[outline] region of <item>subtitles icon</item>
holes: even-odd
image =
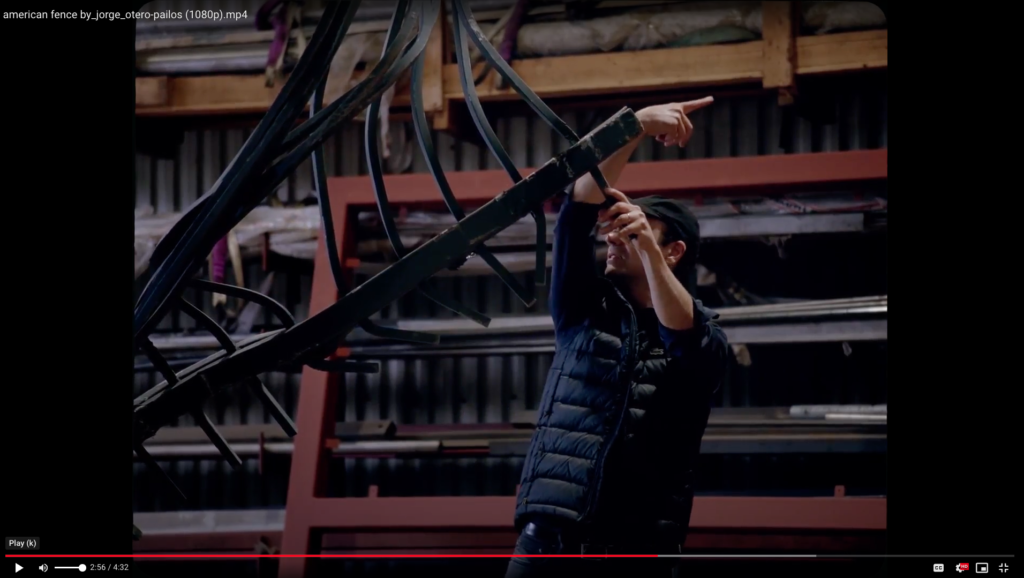
[[[933,564],[933,571],[939,573],[944,572],[944,564],[938,563],[937,564]]]

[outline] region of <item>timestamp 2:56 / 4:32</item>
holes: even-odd
[[[115,563],[92,563],[87,565],[87,569],[90,571],[96,571],[105,572],[130,571],[131,567],[129,563],[121,562],[117,562]]]

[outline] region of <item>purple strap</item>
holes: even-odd
[[[286,0],[268,0],[258,9],[255,20],[257,30],[269,30],[274,28],[271,17],[275,9],[282,5]]]
[[[218,241],[213,250],[212,257],[212,269],[211,273],[212,281],[218,283],[223,283],[225,280],[225,272],[228,255],[228,241],[226,236]]]
[[[256,17],[256,27],[260,30],[274,29],[275,33],[268,55],[267,66],[271,67],[275,66],[282,53],[286,48],[291,25],[288,19],[288,8],[286,0],[269,0],[259,8]]]
[[[499,48],[499,52],[502,58],[506,61],[511,61],[515,47],[518,34],[524,17],[526,13],[526,7],[529,0],[517,0],[512,13],[505,27],[501,44]]]

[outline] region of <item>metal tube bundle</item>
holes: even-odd
[[[634,112],[625,108],[589,134],[580,139],[529,90],[480,33],[464,0],[452,0],[457,55],[467,103],[479,132],[511,177],[512,186],[468,216],[460,209],[442,173],[427,132],[421,94],[423,53],[441,10],[440,0],[400,0],[394,13],[382,58],[361,82],[331,104],[323,106],[323,90],[328,68],[358,8],[359,2],[329,2],[303,55],[262,121],[211,190],[190,207],[155,249],[149,266],[153,274],[136,304],[134,315],[134,345],[166,379],[134,401],[133,446],[140,459],[163,474],[141,443],[182,415],[191,415],[217,449],[235,467],[242,462],[203,412],[202,405],[215,392],[241,383],[252,389],[289,436],[297,429],[256,376],[264,372],[303,364],[324,371],[376,372],[376,364],[325,359],[356,326],[373,336],[419,343],[438,343],[436,335],[377,326],[368,317],[410,291],[417,290],[446,307],[486,327],[487,317],[437,295],[427,282],[436,272],[460,265],[470,254],[479,254],[525,303],[534,300],[485,248],[484,242],[530,213],[538,225],[538,271],[544,273],[545,231],[541,205],[587,172],[603,183],[597,164],[643,133]],[[296,323],[284,307],[256,291],[194,279],[215,243],[261,202],[306,159],[311,157],[330,263],[341,299],[301,323]],[[323,164],[322,143],[341,125],[369,106],[366,154],[381,216],[399,260],[354,290],[346,286],[341,271]],[[414,120],[421,149],[448,207],[459,223],[418,248],[408,252],[397,237],[378,157],[375,120],[381,96],[409,67],[414,67],[412,87]],[[572,145],[525,179],[514,167],[483,115],[470,75],[467,40],[473,41],[488,61],[527,102]],[[234,343],[224,330],[194,306],[183,302],[182,293],[187,286],[258,302],[276,316],[284,328]],[[222,349],[181,371],[174,370],[148,337],[175,302],[213,336]],[[293,129],[307,102],[311,104],[310,119]]]

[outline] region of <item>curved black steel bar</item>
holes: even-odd
[[[303,142],[308,142],[319,133],[332,132],[340,123],[347,119],[347,110],[351,109],[362,110],[378,96],[377,90],[384,92],[408,66],[413,58],[425,49],[429,38],[417,32],[418,20],[414,13],[411,0],[400,0],[392,22],[401,24],[397,31],[392,31],[389,37],[395,39],[389,49],[384,51],[382,57],[367,76],[348,92],[321,110],[304,123],[290,132],[283,141],[283,150],[298,149]],[[373,94],[368,99],[364,96],[368,94]],[[416,6],[421,10],[426,7]]]
[[[339,253],[326,177],[326,170],[324,160],[324,149],[322,145],[315,148],[311,156],[312,175],[320,213],[326,251],[332,276],[339,294],[344,294],[348,289],[344,276],[344,272]],[[315,90],[310,103],[310,117],[315,116],[323,107],[324,93],[327,81],[326,76]]]
[[[453,31],[459,75],[465,101],[471,117],[477,129],[491,153],[509,175],[514,184],[520,182],[523,178],[504,149],[486,117],[476,92],[476,88],[473,81],[472,67],[466,33],[458,17],[453,19]],[[535,208],[531,213],[537,226],[537,237],[535,281],[538,285],[546,285],[546,223],[542,208]],[[452,2],[453,9],[456,13],[460,10],[457,2]]]
[[[155,472],[160,480],[165,484],[183,501],[187,502],[188,498],[167,473],[144,447],[141,443],[136,443],[133,449],[136,454],[150,470]]]
[[[289,437],[294,437],[297,433],[297,426],[277,400],[262,381],[258,377],[253,377],[248,380],[247,385],[251,392],[256,395],[260,401],[262,406],[267,410],[282,429]]]
[[[340,101],[346,105],[343,110],[338,110],[317,128],[308,139],[299,145],[300,150],[294,151],[261,176],[261,183],[250,188],[259,192],[250,195],[248,202],[243,202],[236,212],[232,223],[226,224],[227,228],[212,237],[218,238],[227,232],[231,226],[260,203],[271,190],[275,187],[319,144],[328,136],[327,131],[334,128],[337,124],[349,118],[390,86],[425,46],[427,38],[425,35],[406,50],[404,56],[381,77],[376,78],[371,75],[360,85],[365,89],[361,92],[356,90],[351,91]],[[435,343],[439,340],[434,336],[411,334],[407,332],[367,324],[364,329],[383,338],[430,343]],[[415,19],[404,18],[399,45],[407,43],[405,39],[412,40],[412,31],[415,24]],[[396,58],[400,51],[393,51],[391,58]],[[384,62],[382,68],[389,63]]]
[[[413,73],[411,85],[412,117],[414,131],[424,159],[449,211],[456,220],[460,221],[465,218],[465,214],[454,195],[437,158],[424,108],[422,89],[425,54],[420,54],[413,66]],[[481,244],[474,250],[495,272],[499,277],[527,307],[532,307],[536,300],[530,291],[521,285],[514,275],[506,269],[503,265],[485,245]]]
[[[323,148],[322,144],[315,148],[311,156],[314,184],[318,198],[325,246],[331,271],[339,296],[348,292],[348,285],[344,277],[344,273],[338,249],[330,198],[328,191],[324,162]],[[359,325],[363,330],[372,335],[386,339],[406,341],[431,345],[439,343],[439,336],[421,332],[407,331],[380,326],[368,319],[363,319]],[[327,79],[325,77],[315,90],[310,105],[310,117],[315,116],[323,107],[323,97]]]
[[[281,182],[319,145],[329,136],[329,132],[342,122],[350,118],[386,90],[426,45],[427,38],[424,34],[404,50],[391,50],[364,80],[329,107],[334,113],[325,116],[326,109],[313,114],[325,119],[318,124],[313,122],[308,138],[297,146],[295,150],[268,170],[261,186],[267,193],[254,196],[251,202],[241,207],[237,216],[238,220],[250,211],[275,187]],[[370,334],[386,339],[434,344],[439,343],[439,337],[421,332],[410,332],[381,326],[364,319],[359,325]],[[417,21],[407,13],[402,20],[402,28],[397,35],[396,46],[408,45],[412,38]],[[322,215],[330,219],[329,205]],[[333,225],[326,228],[333,239]],[[407,0],[400,7],[409,5]]]
[[[368,170],[384,230],[398,258],[404,257],[408,252],[400,238],[387,195],[380,160],[378,143],[380,126],[379,119],[381,99],[379,98],[370,105],[366,116],[365,129],[365,148]],[[428,279],[417,289],[423,296],[440,305],[485,327],[490,325],[490,318],[453,300],[442,297],[430,287]],[[423,9],[420,15],[420,37],[429,37],[441,9],[438,0],[426,0],[418,3]],[[389,48],[399,23],[394,20],[385,40],[385,52]]]
[[[183,266],[196,267],[198,258],[194,258],[191,264],[185,264],[188,254],[196,255],[186,248],[197,243],[201,240],[196,234],[199,230],[206,236],[210,231],[203,227],[204,221],[212,222],[219,204],[224,203],[249,181],[254,173],[253,164],[264,162],[282,136],[282,132],[290,123],[290,119],[299,111],[292,95],[297,91],[305,91],[311,78],[316,79],[329,63],[332,54],[323,54],[326,49],[334,50],[339,43],[344,30],[333,31],[341,24],[341,28],[348,27],[345,21],[338,21],[339,12],[336,6],[324,14],[325,18],[314,37],[315,43],[311,42],[310,48],[283,90],[282,97],[275,102],[264,121],[235,158],[211,191],[196,203],[161,242],[150,264],[156,270],[136,310],[145,316],[146,308],[152,305],[152,300],[147,301],[147,297],[155,294],[163,297],[162,308],[167,302],[165,297],[180,285],[181,278],[172,279],[174,286],[168,291],[166,282],[152,291],[154,281],[166,280],[166,276],[161,277],[161,269],[167,262],[164,257],[165,248],[173,246],[176,251],[174,261]],[[348,16],[354,15],[355,6],[350,4]],[[160,317],[155,315],[147,322],[153,322]],[[326,43],[333,34],[334,40],[331,44]]]
[[[293,93],[293,87],[305,80],[304,73],[319,79],[324,75],[314,76],[310,74],[308,63],[316,59],[316,50],[307,50],[284,86],[280,95],[275,100],[242,149],[231,161],[225,171],[210,190],[190,206],[185,213],[155,248],[150,262],[160,264],[171,248],[176,245],[183,234],[192,224],[198,216],[208,209],[210,199],[221,194],[226,181],[231,181],[238,172],[245,168],[237,161],[251,157],[253,153],[271,153],[273,148],[266,138],[268,134],[274,126],[274,121],[289,103],[288,95]],[[326,10],[310,43],[309,48],[320,47],[324,38],[329,36],[329,29],[333,23],[329,14]],[[349,5],[353,16],[358,1]],[[338,8],[340,4],[331,7],[332,13]],[[339,43],[344,34],[340,34],[336,39]]]
[[[538,115],[572,145],[578,142],[579,138],[573,130],[544,103],[522,80],[510,65],[504,60],[479,27],[466,0],[452,0],[455,10],[455,17],[484,57],[490,67],[496,69],[499,73]],[[589,172],[602,190],[609,188],[609,185],[598,167]]]
[[[220,434],[201,408],[193,408],[190,412],[193,418],[212,442],[219,450],[233,467],[240,467],[242,463],[241,459],[233,451],[228,443]],[[148,337],[140,340],[139,347],[157,370],[165,379],[168,385],[172,387],[179,382],[179,378],[152,342]],[[136,450],[142,446],[137,444]]]
[[[485,62],[485,66],[481,70],[474,79],[474,85],[478,85],[488,76],[492,69],[490,62]]]
[[[228,353],[232,353],[237,349],[228,332],[214,320],[196,306],[182,297],[179,297],[179,305],[184,313],[200,325],[208,332],[212,334],[222,348]]]
[[[158,258],[156,267],[136,306],[133,324],[135,339],[146,333],[157,322],[169,303],[168,298],[177,292],[198,263],[212,248],[219,236],[214,236],[226,226],[229,230],[237,221],[228,225],[222,223],[225,216],[232,214],[231,206],[257,177],[256,167],[264,163],[277,151],[279,143],[308,100],[317,82],[323,77],[355,13],[358,2],[328,3],[321,21],[300,60],[267,115],[211,192],[209,199],[186,225],[179,220],[178,237],[166,237],[160,243],[173,242],[173,248],[163,257]]]
[[[255,302],[271,311],[278,320],[286,327],[291,327],[295,325],[295,319],[286,307],[270,297],[253,290],[238,286],[214,282],[202,279],[191,279],[188,285],[200,291],[219,293],[247,301]]]
[[[306,139],[299,143],[259,177],[259,182],[252,188],[254,192],[238,205],[234,218],[239,220],[254,208],[309,157],[315,147],[323,143],[340,124],[354,116],[393,84],[415,56],[427,43],[423,40],[414,42],[401,57],[397,60],[380,76],[371,75],[340,99],[342,105],[314,129]],[[414,40],[416,21],[407,12],[396,45],[403,46]],[[401,50],[389,52],[388,58],[397,58]],[[225,228],[217,238],[228,232]],[[377,66],[373,72],[385,67]],[[339,104],[337,100],[332,106]]]
[[[288,152],[288,148],[282,146],[282,156],[263,173],[258,177],[249,194],[237,207],[234,219],[240,220],[257,206],[310,156],[315,148],[323,143],[337,128],[340,124],[352,118],[375,98],[381,94],[396,80],[401,72],[401,61],[397,60],[403,50],[395,50],[387,55],[387,60],[382,60],[369,76],[333,104],[344,104],[312,131],[308,137],[297,144]],[[413,41],[415,33],[415,24],[407,24],[407,17],[399,36],[402,40],[396,44],[400,46]],[[219,232],[218,238],[228,233],[229,228]],[[378,70],[387,68],[385,72],[376,75]]]
[[[395,64],[404,53],[415,48],[408,43],[413,39],[413,21],[405,17],[411,8],[411,0],[400,0],[393,15],[392,26],[397,21],[404,22],[397,32],[389,32],[397,39],[378,61],[366,76],[351,89],[325,107],[321,106],[315,113],[311,111],[309,119],[286,135],[282,143],[282,150],[290,150],[325,126],[328,121],[342,109],[349,108],[357,95],[365,93]],[[426,39],[421,43],[426,47]],[[421,39],[417,36],[417,42]]]
[[[246,380],[246,385],[290,438],[297,434],[297,429],[294,423],[263,383],[258,377],[253,376]],[[226,330],[204,312],[190,302],[183,298],[178,299],[183,312],[194,320],[215,337],[223,349],[229,354],[235,352],[237,348]]]
[[[333,115],[321,115],[316,123],[307,122],[287,136],[275,152],[277,157],[298,145],[301,139],[294,138],[296,131],[306,131],[302,136],[307,137],[330,116],[332,127],[348,119],[366,106],[364,92],[374,88],[373,83],[383,72],[399,58],[402,50],[397,50],[385,60],[380,61],[371,73],[353,89],[332,103],[332,111],[339,111]],[[252,178],[257,181],[248,183],[249,194],[245,195],[246,200],[238,204],[233,215],[218,226],[212,236],[219,239],[224,235],[240,220],[262,201],[289,175],[296,165],[293,157],[286,168],[280,161],[276,166],[277,170],[273,174],[263,171]],[[156,248],[151,261],[156,263],[163,259],[160,256],[169,252],[170,241],[181,237],[185,228],[190,225],[202,212],[207,210],[214,190],[211,190],[191,206]],[[316,139],[307,139],[308,153],[326,137],[328,133],[324,132]],[[412,29],[403,30],[406,39],[412,40]],[[321,80],[326,79],[326,67],[323,74]],[[299,156],[299,163],[306,157]]]
[[[176,374],[150,339],[146,338],[140,341],[139,348],[149,360],[153,366],[163,377],[168,385],[172,386],[178,382],[178,378]]]
[[[238,455],[234,452],[230,445],[217,430],[215,426],[202,409],[195,409],[189,413],[194,420],[207,436],[211,442],[219,451],[233,468],[240,468],[242,465],[242,461]]]
[[[269,192],[287,177],[317,145],[321,144],[340,123],[350,118],[385,91],[424,49],[430,36],[421,33],[408,48],[394,49],[410,43],[417,21],[403,9],[410,3],[406,0],[400,4],[397,14],[405,14],[393,47],[362,82],[328,107],[313,114],[310,120],[287,137],[285,142],[286,146],[295,146],[295,150],[268,170],[267,177],[262,187]],[[439,342],[439,338],[429,334],[405,331],[384,327],[365,320],[359,325],[370,334],[386,339],[435,344]],[[238,214],[244,215],[264,198],[260,195],[251,206],[242,207]],[[333,238],[333,221],[325,228]],[[330,211],[322,208],[322,215],[330,219]],[[304,135],[307,139],[298,145],[293,143]]]

